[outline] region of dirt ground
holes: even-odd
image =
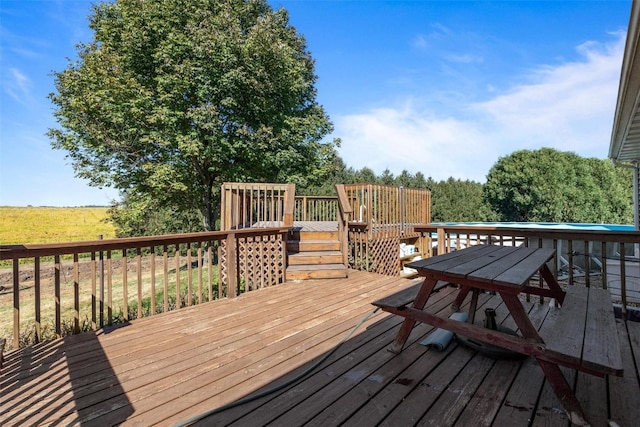
[[[33,264],[19,265],[19,271],[20,291],[27,290],[32,287],[34,283],[35,271]],[[0,270],[0,296],[9,293],[13,294],[13,272],[12,268],[4,268]],[[55,266],[53,262],[48,263],[42,263],[40,267],[40,274],[41,286],[46,286],[54,283],[55,271]],[[67,282],[73,280],[74,272],[74,265],[72,260],[62,260],[60,273],[62,282]],[[80,278],[89,278],[91,275],[91,260],[80,260],[78,264]],[[112,274],[117,275],[122,275],[122,259],[114,259],[111,261],[112,267]],[[149,257],[141,257],[142,271],[149,271],[151,263]],[[129,261],[127,267],[127,271],[137,271],[137,263]],[[156,268],[159,272],[163,267],[163,260],[156,258]],[[106,259],[103,264],[106,272],[107,262]],[[99,269],[99,261],[96,261],[96,268]]]

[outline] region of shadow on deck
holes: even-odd
[[[286,284],[251,292],[234,299],[214,301],[206,304],[135,321],[106,333],[84,334],[7,353],[1,378],[0,425],[62,424],[103,425],[173,425],[201,413],[276,386],[298,375],[334,348],[372,307],[370,302],[412,285],[413,281],[350,270],[348,279],[316,280]],[[433,328],[420,323],[414,329],[404,351],[396,356],[386,350],[402,322],[398,317],[379,312],[368,319],[353,336],[305,378],[281,390],[202,420],[199,425],[289,425],[512,425],[568,425],[568,420],[534,360],[496,361],[453,342],[443,353],[418,344]],[[635,425],[640,417],[640,386],[636,367],[640,360],[640,323],[618,321],[618,328],[625,366],[624,378],[597,378],[572,371],[568,377],[593,425],[605,425],[610,418],[622,426]],[[430,302],[429,311],[449,312],[456,290],[446,286]],[[494,307],[507,326],[514,327],[499,298],[484,294],[477,308]],[[529,302],[530,315],[537,327],[544,323],[549,307]]]

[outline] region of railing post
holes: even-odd
[[[437,230],[438,246],[438,255],[440,255],[446,253],[446,233],[444,228],[438,228]]]
[[[430,222],[430,193],[428,194],[424,194],[422,197],[422,223],[425,224],[429,224]]]
[[[625,246],[624,242],[620,242],[620,265],[621,287],[621,301],[622,299],[621,315],[622,319],[626,321],[627,319],[627,310],[626,287],[626,263]]]
[[[13,305],[14,303],[13,312],[13,321],[14,325],[13,332],[13,349],[19,349],[20,333],[20,309],[19,286],[19,259],[15,258],[13,260]]]
[[[35,325],[36,329],[35,334],[36,342],[42,342],[42,333],[41,310],[41,288],[40,265],[40,257],[34,257],[34,278],[35,300]]]
[[[104,253],[101,249],[99,252],[99,314],[99,326],[100,328],[104,327],[104,293],[105,289],[104,288],[105,284],[104,277]],[[103,240],[103,235],[99,235],[99,240]]]
[[[283,215],[283,225],[286,227],[293,227],[293,219],[295,207],[295,184],[289,184],[286,189],[285,203]]]
[[[61,338],[61,293],[60,289],[61,281],[61,261],[59,255],[55,255],[54,258],[54,293],[55,315],[55,333],[57,338]]]
[[[401,235],[404,235],[405,231],[405,198],[404,187],[400,185],[399,190],[399,201],[400,227],[400,231]]]
[[[337,184],[335,185],[338,201],[338,222],[342,256],[344,265],[348,265],[348,225],[349,217],[352,213],[352,207],[350,206],[348,198],[346,194],[344,184]]]
[[[232,298],[237,296],[238,273],[237,268],[237,239],[235,233],[230,232],[226,238],[226,251],[227,273],[227,298]]]

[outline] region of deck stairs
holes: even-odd
[[[289,235],[287,242],[288,259],[286,273],[287,280],[323,279],[347,277],[347,268],[344,264],[342,254],[340,250],[341,245],[338,231],[308,231],[300,229],[294,229]]]

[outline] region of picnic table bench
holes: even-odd
[[[553,390],[563,405],[571,422],[580,425],[588,425],[582,409],[559,367],[563,366],[601,377],[608,375],[623,376],[623,367],[611,297],[607,290],[570,285],[566,291],[562,290],[546,264],[554,255],[554,249],[504,247],[479,245],[470,248],[410,263],[425,280],[420,284],[372,303],[376,306],[405,318],[390,350],[400,352],[416,322],[422,322],[513,351],[536,358]],[[520,337],[474,324],[478,294],[484,290],[499,293],[519,329]],[[439,316],[422,310],[438,281],[461,285],[454,304],[456,310],[461,306],[467,295],[472,293],[467,323]],[[523,293],[554,297],[562,306],[552,308],[540,331],[533,326],[518,296]],[[540,274],[548,287],[529,286],[529,281],[536,274]]]

